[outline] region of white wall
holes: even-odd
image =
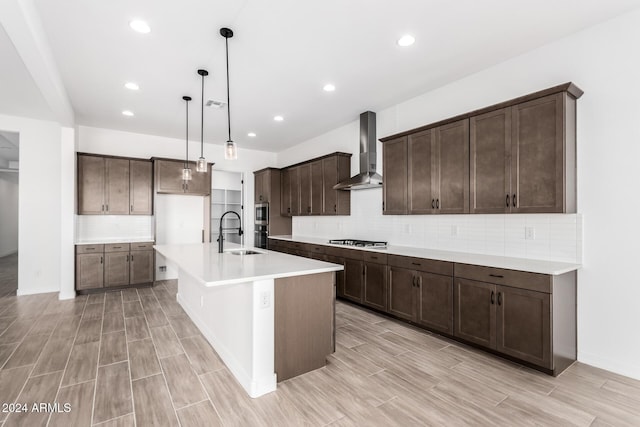
[[[69,182],[61,176],[61,127],[57,123],[4,115],[0,115],[0,129],[20,133],[20,158],[19,213],[19,244],[18,295],[48,292],[56,292],[60,290],[61,270],[61,251],[62,233],[60,228],[62,211],[61,186],[73,186],[73,181]]]
[[[18,173],[6,172],[0,172],[0,257],[12,254],[18,251],[18,193],[19,189],[18,180]]]
[[[640,109],[637,97],[640,92],[640,80],[636,77],[640,66],[640,57],[635,54],[640,36],[640,11],[635,11],[573,35],[382,111],[378,111],[378,138],[569,81],[576,83],[586,93],[578,102],[578,210],[583,216],[583,267],[578,274],[578,358],[583,362],[640,379],[640,341],[637,337],[637,327],[640,323],[640,284],[632,267],[637,261],[640,232],[636,226],[640,203],[640,198],[635,197],[640,176],[638,161],[640,157],[640,129],[637,125]],[[350,124],[279,154],[278,163],[282,166],[336,150],[358,153],[357,120]],[[376,195],[375,202],[367,201],[371,197],[361,192],[352,194],[352,210],[380,210],[380,200]],[[385,224],[403,223],[403,217],[384,217]],[[355,155],[351,167],[358,168]]]
[[[75,259],[74,236],[75,188],[76,179],[75,130],[69,127],[61,127],[60,132],[60,220],[60,288],[59,299],[69,299],[75,297]]]

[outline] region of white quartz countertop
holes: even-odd
[[[580,264],[540,260],[499,256],[459,252],[391,245],[384,249],[364,248],[350,246],[329,244],[329,239],[301,236],[292,236],[269,236],[270,239],[276,239],[285,241],[305,243],[360,250],[421,258],[492,267],[551,275],[559,275],[582,268]]]
[[[195,278],[201,281],[207,286],[217,286],[271,279],[338,271],[343,270],[342,265],[304,258],[258,248],[245,247],[227,242],[223,253],[218,253],[217,243],[208,243],[173,245],[157,245],[153,247],[162,255]],[[234,255],[231,250],[246,249],[261,253],[252,255]]]
[[[76,240],[75,245],[103,244],[131,243],[154,242],[153,236],[148,238],[119,238],[97,239],[86,239]]]

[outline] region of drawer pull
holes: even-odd
[[[115,246],[112,248],[116,249],[120,249],[123,247],[119,246]]]
[[[497,301],[499,306],[503,305],[502,304],[502,296],[501,292],[498,292],[498,297]]]
[[[377,259],[379,258],[375,256],[371,256],[371,259]]]
[[[412,265],[419,266],[421,266],[421,263],[413,262],[412,261]]]
[[[87,251],[95,250],[95,248],[91,247],[85,248],[86,252]]]
[[[493,274],[489,274],[490,277],[500,278],[504,278],[504,276],[502,275]]]

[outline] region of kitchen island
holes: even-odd
[[[226,252],[218,253],[217,244],[158,245],[153,247],[178,269],[178,287],[177,300],[249,395],[257,397],[275,390],[277,382],[325,366],[327,355],[333,352],[334,336],[335,272],[344,268],[340,265],[254,248],[245,248],[229,243]]]

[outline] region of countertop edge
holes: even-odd
[[[564,262],[522,258],[504,257],[496,255],[492,255],[450,251],[435,249],[390,245],[385,249],[365,248],[331,244],[317,237],[281,235],[279,236],[267,236],[271,239],[293,242],[315,244],[331,247],[357,250],[401,256],[410,256],[427,259],[456,263],[482,266],[549,275],[555,276],[582,269],[582,264]],[[421,251],[431,251],[428,257],[419,253]],[[483,257],[488,259],[474,261],[472,257]],[[394,248],[402,249],[394,253]],[[417,254],[408,254],[414,250]]]

